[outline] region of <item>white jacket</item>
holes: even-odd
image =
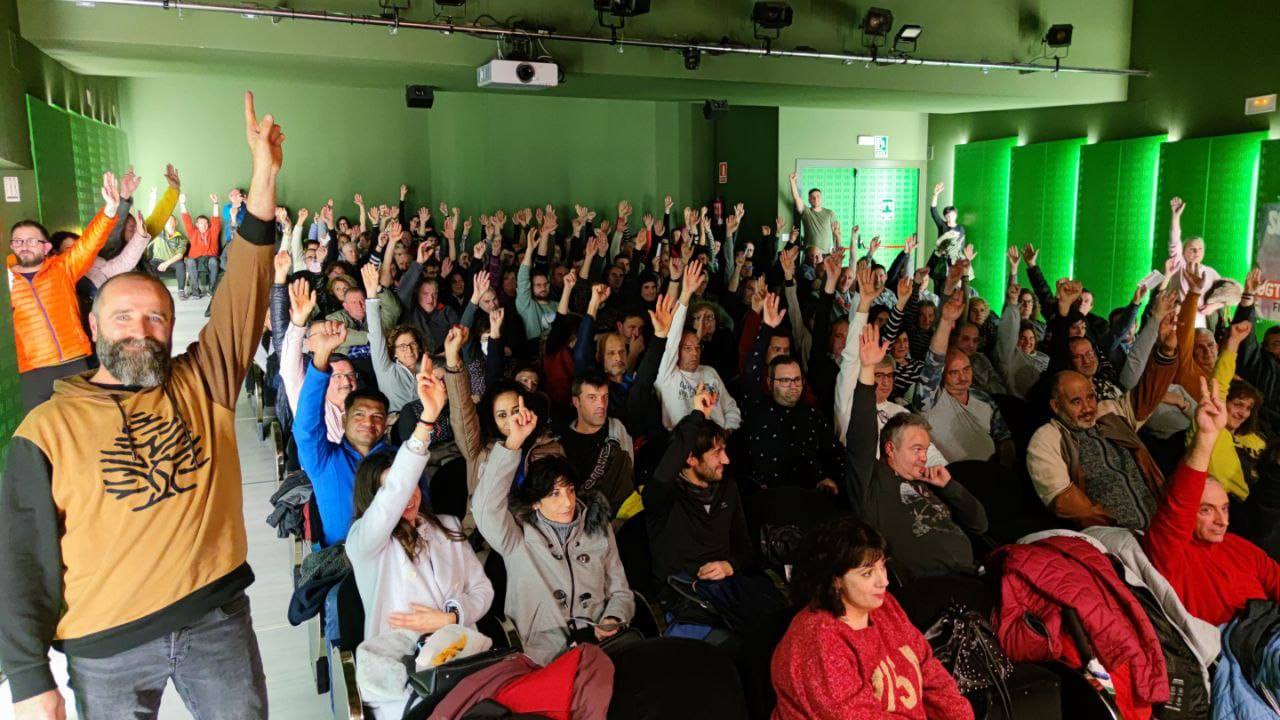
[[[688,308],[685,304],[680,303],[674,315],[655,383],[655,388],[659,394],[662,407],[662,420],[665,428],[669,430],[693,409],[693,398],[700,383],[719,396],[709,418],[729,431],[741,427],[742,417],[738,406],[718,372],[711,366],[701,365],[693,372],[678,369],[679,348]]]

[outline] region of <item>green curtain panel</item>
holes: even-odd
[[[1159,175],[1153,233],[1153,267],[1162,267],[1167,255],[1167,235],[1170,218],[1170,198],[1180,195],[1187,204],[1182,221],[1183,237],[1203,236],[1206,242],[1206,262],[1225,277],[1241,279],[1250,267],[1253,247],[1252,231],[1254,222],[1255,184],[1261,147],[1267,132],[1249,133],[1187,140],[1161,144]]]
[[[91,118],[53,106],[28,95],[27,102],[41,218],[51,230],[78,229],[90,221],[101,203],[100,190],[102,174],[108,170],[120,175],[128,169],[128,136],[120,129]]]
[[[973,244],[978,254],[978,261],[975,265],[974,285],[984,298],[998,300],[1003,291],[1005,267],[1002,257],[1008,246],[1008,215],[1010,186],[1011,152],[1018,142],[1015,137],[962,144],[955,147],[953,201],[959,211],[960,222],[966,226],[968,242]]]
[[[1075,223],[1075,277],[1094,293],[1097,312],[1101,314],[1129,302],[1136,284],[1152,267],[1153,206],[1161,144],[1165,141],[1165,135],[1085,145],[1080,150]]]
[[[1030,243],[1039,249],[1039,263],[1051,284],[1058,278],[1072,275],[1075,262],[1075,216],[1080,150],[1087,140],[1080,138],[1015,147],[1011,152],[1008,229],[1009,243],[1021,246]],[[1003,263],[1001,258],[983,257],[983,263]]]

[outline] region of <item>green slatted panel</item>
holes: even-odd
[[[850,167],[804,167],[799,170],[799,188],[807,204],[809,190],[816,188],[822,191],[823,207],[832,211],[840,225],[842,234],[841,243],[847,244],[848,234],[854,225],[855,199],[855,181],[854,168]],[[795,222],[799,223],[798,215]]]
[[[860,233],[864,243],[879,235],[883,244],[875,257],[876,261],[887,267],[901,250],[906,237],[917,231],[919,192],[919,170],[915,168],[859,168],[858,173],[853,216],[860,227]],[[851,227],[842,221],[842,229]]]
[[[1266,136],[1265,131],[1190,140],[1162,144],[1157,195],[1155,202],[1154,248],[1153,266],[1161,266],[1166,256],[1167,237],[1170,215],[1169,198],[1180,195],[1188,204],[1181,220],[1184,238],[1200,235],[1206,239],[1206,262],[1226,277],[1241,279],[1250,267],[1253,246],[1252,233],[1256,187],[1255,183],[1261,145]]]
[[[13,348],[13,312],[0,312],[0,337],[5,338],[6,348],[0,354],[0,468],[6,467],[8,445],[13,433],[25,414],[22,404],[16,355]],[[0,283],[0,307],[10,308],[10,287],[8,283]]]
[[[975,265],[974,285],[983,297],[995,299],[1001,296],[1004,283],[1004,263],[1002,258],[1008,243],[1008,217],[1011,152],[1017,142],[1016,137],[957,145],[955,149],[953,201],[960,213],[960,222],[966,226],[968,242],[974,245],[979,257]]]
[[[1051,283],[1058,278],[1072,275],[1075,256],[1075,214],[1077,179],[1079,167],[1080,148],[1087,140],[1080,138],[1015,147],[1011,152],[1008,227],[1009,242],[1020,245],[1030,243],[1039,249],[1039,264]],[[1000,258],[984,256],[983,263],[1003,263]]]
[[[1257,214],[1255,224],[1255,242],[1261,240],[1265,223],[1278,221],[1264,216],[1266,206],[1280,204],[1280,140],[1270,140],[1262,143],[1259,162],[1256,200]],[[1261,267],[1270,287],[1270,283],[1280,284],[1280,252],[1259,253],[1261,249],[1255,244],[1254,263]],[[1280,315],[1280,302],[1274,302],[1270,299],[1260,300],[1260,307],[1269,304],[1276,309],[1271,313],[1273,317]],[[1261,322],[1260,325],[1271,326],[1272,322]]]
[[[27,103],[33,155],[37,181],[40,220],[52,231],[79,227],[79,202],[74,189],[76,185],[73,134],[69,114],[28,95]]]
[[[1096,307],[1100,314],[1130,301],[1136,284],[1152,267],[1153,206],[1160,150],[1165,135],[1086,145],[1081,148],[1076,211],[1076,246],[1075,277],[1094,293]]]

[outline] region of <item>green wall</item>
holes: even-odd
[[[982,296],[994,300],[1002,297],[1005,279],[1005,262],[1003,257],[1008,245],[1010,174],[1012,153],[1017,141],[1015,137],[961,145],[955,148],[955,174],[954,203],[960,211],[959,223],[965,225],[967,242],[973,245],[976,252],[973,284]],[[929,239],[931,248],[936,238],[931,235]],[[940,208],[947,204],[940,199]]]
[[[1152,267],[1153,257],[1152,243],[1155,189],[1158,162],[1163,135],[1085,145],[1081,147],[1075,225],[1076,262],[1074,275],[1094,294],[1096,307],[1106,310],[1130,301],[1137,282]]]
[[[1012,243],[1021,245],[1029,243],[1040,249],[1038,262],[1049,280],[1070,275],[1075,264],[1075,233],[1076,193],[1081,145],[1085,139],[1075,139],[1017,147],[1011,151],[1008,233]],[[998,257],[985,256],[982,263],[1004,262]],[[988,296],[996,299],[1001,295]]]
[[[132,153],[146,184],[161,181],[159,172],[168,161],[178,166],[190,201],[203,208],[211,191],[224,197],[228,187],[246,184],[247,152],[243,146],[241,95],[247,86],[254,90],[259,112],[274,112],[286,131],[286,163],[280,179],[280,196],[288,206],[315,208],[332,196],[339,214],[354,213],[353,194],[361,191],[369,202],[392,202],[402,182],[411,186],[410,203],[437,205],[442,199],[461,208],[464,216],[551,202],[565,208],[581,202],[611,217],[620,199],[629,199],[640,213],[660,209],[663,195],[672,194],[680,203],[700,202],[711,193],[712,128],[694,104],[539,97],[515,93],[437,93],[433,109],[406,109],[401,91],[372,88],[354,89],[267,80],[239,81],[197,77],[179,84],[156,78],[125,79],[122,90]]]

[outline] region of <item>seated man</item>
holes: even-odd
[[[339,322],[328,321],[312,329],[311,341],[314,354],[300,393],[293,430],[301,467],[311,480],[324,532],[323,544],[327,546],[344,541],[353,518],[355,470],[363,458],[386,447],[383,438],[387,425],[388,400],[378,390],[359,390],[348,393],[344,405],[344,434],[341,441],[335,442],[326,437],[322,408],[329,385],[329,376],[337,370],[330,363],[331,354],[345,339],[347,328]]]
[[[980,534],[988,529],[984,506],[958,483],[954,483],[945,467],[926,467],[931,432],[927,420],[911,412],[891,417],[881,432],[877,432],[875,370],[888,352],[875,327],[869,325],[863,329],[859,347],[861,365],[859,379],[853,395],[852,417],[847,439],[850,470],[846,482],[851,504],[866,522],[885,536],[900,579],[905,582],[918,577],[975,570],[974,557],[962,526]]]
[[[345,342],[337,351],[354,359],[368,360],[370,356],[366,302],[366,289],[359,287],[350,287],[342,297],[342,308],[326,316],[326,320],[341,322],[348,330]],[[381,327],[393,327],[400,315],[400,307],[392,290],[385,287],[369,300],[377,299]]]
[[[958,349],[947,350],[943,366],[938,366],[934,352],[927,356],[925,377],[919,387],[924,389],[921,400],[924,416],[935,429],[932,438],[949,462],[996,459],[1006,466],[1012,466],[1015,460],[1012,435],[995,402],[989,395],[973,387],[974,377],[969,355]],[[937,392],[937,384],[940,379],[942,392]]]
[[[1228,495],[1219,483],[1206,473],[1217,437],[1229,422],[1229,412],[1215,381],[1212,388],[1202,381],[1200,403],[1196,417],[1197,432],[1191,448],[1170,483],[1142,544],[1153,564],[1168,581],[1190,614],[1215,625],[1227,623],[1242,611],[1249,600],[1261,599],[1280,601],[1280,566],[1255,545],[1228,531]]]
[[[605,495],[614,516],[633,492],[634,455],[632,439],[620,419],[609,415],[610,395],[610,380],[598,371],[589,371],[579,375],[573,380],[571,401],[577,417],[566,424],[559,434],[568,461],[579,480],[579,490],[585,494],[597,491]]]
[[[970,361],[973,387],[986,394],[1010,394],[1003,376],[995,368],[991,361],[981,350],[983,327],[969,320],[960,322],[955,332],[955,337],[951,347],[964,353]],[[971,304],[970,316],[974,315]],[[980,301],[976,297],[971,303]]]
[[[710,625],[716,620],[703,616],[668,582],[672,577],[679,581],[723,587],[717,581],[728,581],[746,591],[738,595],[753,608],[733,608],[734,612],[782,606],[781,599],[757,587],[761,575],[751,573],[756,560],[737,484],[724,481],[724,471],[729,462],[725,430],[708,418],[716,404],[715,394],[701,384],[693,400],[695,408],[672,429],[670,442],[650,481],[641,488],[645,519],[651,543],[653,572],[660,585],[659,599],[676,618]]]
[[[833,495],[837,494],[845,473],[843,457],[835,440],[831,425],[817,410],[800,403],[805,380],[799,361],[788,355],[780,355],[769,361],[766,381],[768,394],[761,393],[756,383],[748,381],[743,383],[749,397],[742,430],[743,479],[758,489],[781,486],[795,486],[820,489]],[[744,375],[748,378],[758,377],[766,347],[782,320],[778,296],[770,294],[763,305],[764,320],[754,346],[748,358]]]
[[[664,351],[654,387],[661,398],[663,425],[669,430],[693,409],[692,403],[698,387],[705,386],[710,396],[716,399],[716,404],[710,409],[708,418],[728,430],[735,430],[741,425],[742,417],[736,402],[728,393],[726,385],[715,368],[701,363],[701,344],[695,331],[684,327],[692,295],[704,285],[707,275],[700,260],[694,260],[686,270],[679,304],[672,319],[671,336]]]
[[[1113,401],[1100,401],[1094,384],[1086,375],[1070,370],[1061,371],[1052,379],[1050,407],[1055,416],[1033,434],[1027,452],[1027,467],[1039,497],[1053,512],[1080,527],[1117,524],[1134,529],[1144,529],[1149,522],[1165,478],[1136,432],[1163,399],[1176,368],[1176,327],[1168,303],[1161,303],[1149,322],[1159,324],[1160,343],[1136,387]]]

